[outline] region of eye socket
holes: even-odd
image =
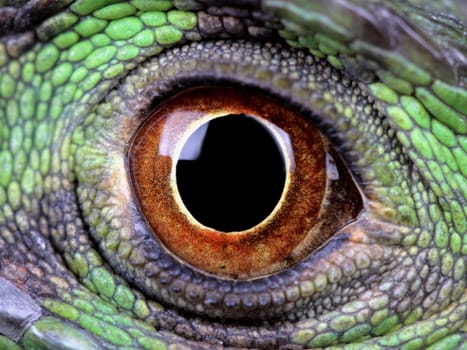
[[[200,271],[222,277],[241,279],[255,278],[281,271],[297,263],[325,242],[343,222],[339,221],[329,222],[325,217],[329,211],[343,206],[350,201],[359,202],[358,193],[349,175],[341,176],[344,166],[335,167],[332,147],[315,126],[303,115],[261,92],[246,88],[204,86],[187,90],[177,95],[153,111],[134,135],[128,153],[128,163],[131,180],[142,211],[155,234],[169,253]],[[329,198],[335,197],[332,181],[344,181],[347,188],[338,204]],[[272,159],[276,173],[257,173],[261,168],[256,162],[265,162]],[[192,177],[208,182],[208,187],[198,188]],[[210,139],[219,138],[218,143],[210,147],[207,132]],[[248,133],[252,133],[251,144],[247,144]],[[198,168],[198,174],[190,173],[190,168]],[[256,208],[259,215],[248,216]],[[355,209],[346,216],[355,217]],[[255,193],[259,183],[264,187]],[[243,191],[238,200],[233,198]],[[208,153],[217,153],[212,159]]]
[[[96,110],[96,116],[89,117],[98,137],[84,137],[76,156],[79,202],[91,235],[100,248],[107,263],[118,273],[147,296],[187,314],[218,319],[257,320],[297,319],[331,310],[341,302],[336,299],[326,304],[325,308],[315,309],[315,302],[335,289],[348,285],[350,276],[361,271],[350,268],[339,252],[360,238],[349,235],[350,222],[367,209],[366,192],[361,195],[343,160],[326,139],[331,138],[354,171],[358,169],[342,141],[353,133],[345,132],[347,120],[342,118],[337,125],[325,124],[324,115],[335,113],[330,101],[337,102],[348,113],[353,111],[355,94],[346,80],[341,82],[337,73],[328,72],[330,78],[316,80],[314,72],[328,69],[325,64],[316,63],[300,52],[282,50],[280,45],[227,42],[222,41],[204,45],[190,45],[169,51],[135,70]],[[253,271],[227,273],[222,269],[212,272],[188,262],[161,240],[158,230],[153,228],[138,193],[134,173],[131,167],[133,146],[137,145],[137,137],[159,119],[151,114],[170,105],[170,101],[163,103],[167,98],[190,88],[207,85],[214,86],[214,91],[223,86],[234,87],[237,95],[265,97],[250,105],[260,108],[268,99],[300,116],[296,122],[314,126],[323,132],[325,185],[318,216],[291,216],[297,223],[312,219],[315,224],[300,245],[302,256],[289,256],[265,269],[252,264]],[[225,114],[258,116],[263,113],[236,110]],[[363,269],[368,259],[366,250],[351,250],[362,255]],[[236,233],[219,232],[222,238],[232,240]],[[149,154],[157,155],[158,138],[147,138],[156,141]],[[197,128],[193,125],[182,138],[186,140]],[[205,253],[207,265],[217,261]],[[231,106],[231,100],[224,100],[223,106]],[[205,100],[216,101],[211,93]],[[180,232],[174,224],[170,232]],[[311,138],[303,137],[300,142],[309,142]],[[201,112],[197,124],[203,125]],[[381,255],[374,255],[371,259],[380,259]],[[178,142],[178,147],[182,148],[185,142]],[[200,241],[198,234],[192,241]],[[344,272],[336,271],[334,264]],[[357,172],[358,184],[362,180]],[[361,223],[360,215],[355,224]],[[152,176],[152,167],[147,176]],[[235,55],[240,50],[243,55]]]

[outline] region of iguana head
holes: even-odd
[[[467,64],[466,7],[462,1],[330,1],[230,0],[32,1],[0,1],[0,319],[0,348],[13,349],[184,349],[239,348],[460,349],[466,347],[466,289]],[[228,116],[247,116],[271,134],[282,155],[285,186],[277,205],[252,227],[227,233],[202,223],[182,203],[175,174],[189,135],[215,120]],[[229,126],[226,133],[234,142],[245,143],[248,130]]]

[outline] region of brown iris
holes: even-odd
[[[300,114],[267,95],[245,88],[221,87],[199,87],[180,93],[158,108],[150,115],[134,136],[129,151],[130,176],[143,213],[154,232],[168,252],[198,270],[224,277],[249,279],[280,271],[298,262],[324,242],[335,230],[329,223],[317,225],[321,220],[325,195],[328,186],[326,160],[330,153],[328,143],[316,128]]]

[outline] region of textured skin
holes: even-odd
[[[130,1],[49,1],[0,2],[0,207],[0,349],[113,349],[117,348],[174,349],[237,347],[299,349],[303,348],[396,349],[465,349],[467,345],[467,298],[466,283],[467,243],[466,202],[467,180],[467,42],[464,5],[460,2],[436,2],[420,5],[420,1],[261,1]],[[264,90],[303,110],[334,144],[351,171],[366,203],[360,216],[315,253],[286,272],[248,282],[220,281],[181,265],[161,249],[141,215],[129,185],[125,162],[127,142],[156,102],[183,87],[220,80],[244,84]]]

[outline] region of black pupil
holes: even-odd
[[[194,218],[204,225],[223,232],[240,231],[251,228],[265,219],[275,207],[283,191],[285,180],[285,168],[282,154],[275,140],[268,130],[254,118],[244,115],[229,115],[214,119],[198,128],[189,138],[183,147],[176,169],[177,186],[181,197],[185,205]]]

